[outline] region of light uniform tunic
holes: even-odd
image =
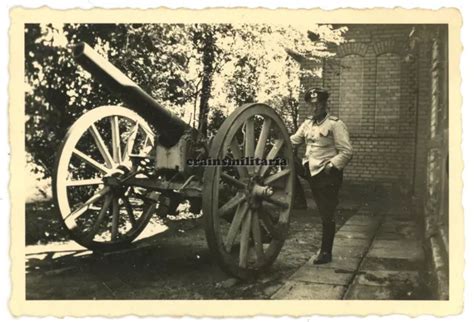
[[[312,177],[322,171],[327,163],[330,162],[339,170],[343,169],[352,157],[352,146],[350,142],[349,134],[345,125],[341,120],[336,117],[328,115],[320,122],[315,121],[311,118],[304,121],[295,134],[290,137],[292,144],[296,146],[306,142],[306,152],[303,161],[303,165],[309,162],[309,169]]]

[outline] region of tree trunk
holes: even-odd
[[[209,106],[209,101],[211,94],[212,83],[213,65],[215,57],[214,52],[215,41],[214,36],[212,31],[207,31],[206,34],[205,41],[203,49],[203,73],[199,110],[199,124],[198,126],[199,132],[205,136],[207,135],[208,122]]]
[[[294,104],[292,96],[290,96],[289,102],[290,100],[291,114],[292,112],[293,131],[296,131],[298,128],[298,119],[299,113],[298,104]]]

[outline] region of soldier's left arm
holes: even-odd
[[[333,125],[333,131],[335,147],[338,153],[337,155],[333,157],[330,161],[337,169],[342,170],[347,164],[351,160],[353,153],[353,149],[351,144],[350,139],[349,133],[345,124],[340,120],[336,120]]]

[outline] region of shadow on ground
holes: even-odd
[[[170,222],[165,232],[138,241],[129,248],[116,252],[103,254],[91,252],[64,238],[58,241],[27,246],[26,263],[27,270],[26,281],[27,285],[26,292],[28,299],[218,299],[267,299],[280,288],[286,279],[316,251],[320,238],[320,221],[315,210],[296,210],[293,214],[288,238],[276,262],[255,281],[243,282],[232,278],[221,271],[214,261],[208,249],[204,233],[203,218]],[[352,215],[354,210],[339,210],[338,216],[338,228]]]
[[[93,253],[68,240],[67,235],[61,230],[59,222],[55,221],[54,208],[44,205],[27,207],[26,297],[31,300],[40,299],[269,299],[285,285],[289,278],[312,257],[319,247],[321,227],[319,216],[308,191],[304,191],[307,196],[309,210],[293,210],[289,235],[281,252],[275,263],[255,281],[239,281],[223,273],[214,261],[206,243],[202,218],[168,221],[166,231],[141,239],[128,248],[120,251],[109,253]],[[364,216],[363,209],[367,209],[370,199],[372,211],[386,210],[396,206],[400,209],[400,201],[379,189],[354,189],[349,186],[341,191],[341,201],[336,216],[338,230],[351,218],[356,214]],[[385,275],[363,270],[355,276],[365,276],[361,283],[385,283]],[[51,231],[56,228],[56,234],[44,235],[44,229]],[[363,234],[352,225],[351,234]],[[385,240],[394,234],[387,230],[384,234]],[[355,240],[349,238],[350,246],[355,246]],[[151,228],[158,222],[156,218],[151,221]],[[341,244],[343,250],[348,247]],[[389,223],[388,229],[393,225]],[[342,229],[340,235],[345,233]]]

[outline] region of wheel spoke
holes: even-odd
[[[250,157],[248,158],[254,157],[255,149],[255,137],[254,120],[252,117],[246,120],[245,131],[245,157]],[[255,171],[255,167],[253,166],[249,166],[247,167],[246,167],[249,174],[253,174]]]
[[[103,182],[102,178],[91,178],[93,179],[74,180],[70,180],[66,182],[66,186],[79,186],[96,185],[103,184]]]
[[[255,143],[254,122],[254,118],[250,118],[246,120],[245,131],[245,157],[254,157],[255,147]]]
[[[265,117],[261,132],[258,140],[256,149],[255,154],[255,158],[263,158],[264,151],[266,143],[271,126],[271,119]]]
[[[240,193],[237,193],[237,195],[233,197],[222,206],[219,208],[218,213],[219,218],[228,214],[243,201],[245,200],[245,195]]]
[[[80,216],[86,212],[89,208],[90,205],[97,201],[105,195],[110,191],[110,188],[106,187],[105,188],[101,190],[89,199],[74,211],[64,217],[64,220],[66,224],[70,223],[72,228],[76,227],[76,225],[75,220]]]
[[[273,222],[269,214],[264,209],[260,209],[259,213],[258,213],[264,227],[273,238],[277,239],[281,239],[281,235],[278,230],[277,228],[277,224]]]
[[[133,227],[136,225],[136,220],[133,212],[133,208],[128,199],[129,198],[123,197],[122,199],[126,208],[127,212],[128,215],[131,223]]]
[[[74,148],[73,153],[76,155],[84,161],[90,165],[95,168],[99,171],[105,174],[106,173],[109,171],[105,166],[94,160],[90,157],[82,152]]]
[[[284,140],[282,139],[278,139],[274,144],[274,145],[268,154],[266,158],[267,160],[271,160],[275,158],[282,147],[284,143]],[[270,166],[270,165],[266,164],[268,165],[262,165],[260,168],[259,172],[259,176],[261,177],[265,176],[265,174],[268,170]]]
[[[265,185],[269,185],[274,182],[280,179],[289,175],[291,171],[289,170],[291,169],[285,169],[283,170],[278,172],[272,175],[271,175],[263,180],[263,184]]]
[[[93,137],[96,144],[104,160],[109,168],[113,168],[114,162],[97,128],[93,123],[89,128],[89,132]]]
[[[274,196],[262,196],[262,200],[263,199],[268,202],[279,207],[283,209],[288,209],[289,205],[286,201],[283,201],[279,199]]]
[[[249,243],[251,226],[252,215],[252,211],[248,211],[244,218],[241,231],[239,261],[239,266],[243,268],[246,268],[248,259]]]
[[[231,141],[230,148],[234,159],[240,160],[242,158],[242,154],[237,141],[236,138],[233,138],[232,143]],[[247,168],[242,166],[236,166],[237,170],[241,179],[244,178],[248,177],[248,175]]]
[[[238,206],[235,214],[229,229],[225,242],[225,248],[227,252],[230,252],[236,236],[241,225],[242,221],[243,218],[248,211],[249,209],[249,204],[247,203],[243,203]]]
[[[111,236],[111,240],[113,241],[117,238],[118,234],[119,216],[119,209],[118,198],[113,198],[112,203],[112,219]]]
[[[97,234],[100,227],[100,225],[103,221],[106,215],[108,210],[109,210],[112,199],[111,195],[107,194],[104,199],[104,203],[101,209],[98,217],[93,226],[89,231],[86,238],[90,240],[94,239],[95,235]]]
[[[254,245],[255,250],[257,259],[257,265],[260,266],[264,259],[264,253],[261,235],[261,229],[257,213],[253,213],[252,218],[252,233]]]
[[[151,146],[153,147],[154,145],[154,135],[151,131],[151,130],[145,127],[141,126],[141,127],[144,132],[146,136],[143,146],[143,147],[146,151],[146,147]],[[149,154],[149,152],[146,153]]]
[[[137,120],[132,130],[125,146],[122,158],[122,160],[127,160],[131,154],[133,149],[138,131],[139,127],[139,124]]]
[[[121,161],[121,142],[120,138],[119,121],[118,116],[112,116],[110,119],[112,135],[112,149],[113,159],[115,163],[120,163]]]
[[[240,189],[242,189],[246,188],[246,184],[231,176],[225,173],[222,173],[221,176],[222,180],[227,183],[232,185]]]
[[[140,124],[140,126],[139,127],[145,132],[146,136],[146,140],[150,140],[153,145],[153,141],[152,138],[156,137],[155,136],[155,135],[151,129],[147,126],[144,126],[144,124]]]
[[[153,146],[153,141],[152,137],[147,135],[147,137],[146,137],[144,146],[151,145]]]

